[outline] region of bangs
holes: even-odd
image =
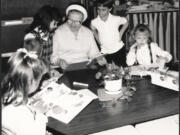
[[[137,35],[149,37],[150,35],[149,31],[145,30],[147,31],[141,31],[139,30],[135,32],[135,36],[139,36]]]

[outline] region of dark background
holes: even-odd
[[[64,14],[65,8],[71,3],[76,2],[80,2],[80,0],[1,0],[1,16],[2,20],[7,20],[16,19],[24,17],[31,17],[36,13],[38,9],[44,5],[52,5],[58,8],[59,8],[61,14]]]

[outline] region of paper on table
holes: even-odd
[[[140,135],[136,129],[131,125],[127,125],[125,126],[116,128],[103,131],[91,134],[89,135]]]
[[[177,115],[174,115],[158,119],[152,120],[153,121],[148,121],[143,123],[137,124],[135,127],[138,131],[140,134],[145,135],[156,135],[154,134],[161,135],[178,135],[179,133],[179,123],[177,123],[177,122],[179,118],[179,114],[175,114]]]
[[[150,73],[151,77],[151,83],[159,86],[167,88],[171,90],[179,91],[179,73],[176,71],[171,71],[171,70],[164,73],[159,71],[154,71]]]
[[[69,93],[65,94],[62,98],[58,98],[55,103],[56,104],[59,106],[59,110],[58,112],[55,110],[51,109],[47,114],[47,116],[50,116],[61,121],[62,122],[67,124],[81,111],[89,104],[92,100],[97,98],[98,97],[89,90],[87,89],[83,89],[85,90],[76,91],[72,91]]]
[[[29,104],[36,109],[38,109],[41,111],[43,110],[46,115],[54,118],[62,122],[67,124],[68,123],[82,110],[93,100],[97,98],[97,96],[89,90],[87,89],[80,90],[78,91],[72,90],[63,84],[58,84],[53,82],[50,84],[45,88],[39,94],[34,96],[30,101]],[[43,107],[48,109],[45,110],[47,111],[44,111]]]

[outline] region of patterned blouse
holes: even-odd
[[[28,32],[25,36],[28,34],[32,34],[34,38],[39,38],[42,43],[41,54],[42,55],[38,56],[46,62],[50,64],[50,58],[52,54],[52,47],[53,43],[52,42],[52,38],[53,34],[50,34],[52,33],[42,31],[39,27],[36,27],[34,30],[29,33]]]

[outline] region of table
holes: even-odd
[[[59,135],[60,133],[70,135],[83,135],[102,131],[126,125],[134,124],[144,122],[146,121],[164,117],[178,113],[179,107],[179,101],[178,92],[164,88],[151,84],[150,78],[136,78],[135,82],[135,86],[137,90],[133,97],[132,101],[128,103],[126,102],[119,102],[116,106],[108,107],[103,108],[100,104],[100,102],[98,99],[94,100],[83,110],[68,124],[64,124],[56,119],[50,118],[47,126],[49,130],[56,132]],[[69,84],[72,88],[72,82],[75,81],[80,82],[89,83],[89,88],[92,92],[97,93],[98,86],[97,82],[94,78],[94,74],[98,71],[94,70],[83,70],[70,72],[65,73],[62,80],[67,84]]]

